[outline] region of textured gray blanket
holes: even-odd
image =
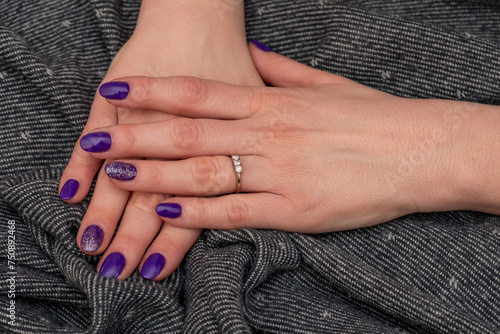
[[[89,200],[70,206],[57,198],[58,181],[87,118],[93,95],[114,55],[132,33],[139,8],[140,0],[0,0],[0,332],[5,333],[290,333],[500,333],[500,218],[473,212],[415,214],[371,228],[320,235],[305,235],[273,231],[244,230],[234,231],[205,231],[186,257],[180,268],[162,282],[145,281],[137,272],[124,282],[101,277],[94,270],[99,259],[82,254],[75,244],[76,232]],[[498,1],[404,1],[246,0],[247,33],[278,52],[302,62],[400,96],[420,98],[446,98],[500,105],[500,5]]]

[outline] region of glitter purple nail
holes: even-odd
[[[102,242],[104,234],[101,228],[97,225],[91,225],[86,228],[81,239],[80,246],[83,251],[90,253],[95,252],[100,246]]]
[[[121,162],[111,162],[105,165],[105,173],[110,177],[114,179],[123,181],[127,181],[131,180],[135,178],[137,174],[137,169],[133,164]]]

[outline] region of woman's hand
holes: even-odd
[[[132,75],[163,76],[188,75],[219,80],[236,84],[264,85],[254,67],[247,48],[243,16],[243,3],[235,4],[234,0],[226,16],[213,15],[213,7],[229,0],[218,0],[201,4],[197,1],[144,0],[134,34],[116,55],[103,82],[110,81],[117,77]],[[106,251],[98,267],[102,274],[125,280],[139,264],[144,277],[159,280],[164,278],[177,268],[184,255],[199,236],[201,230],[185,229],[165,224],[154,212],[155,204],[169,197],[163,193],[130,192],[113,186],[102,170],[99,174],[92,199],[77,236],[77,244],[86,254],[96,255]],[[61,198],[70,203],[77,203],[86,196],[94,176],[102,166],[102,159],[93,157],[81,149],[79,140],[76,145],[71,159],[61,179],[60,188]],[[109,105],[100,94],[96,93],[87,124],[81,136],[98,127],[120,124],[141,123],[172,119],[172,115],[143,108],[136,110]],[[114,90],[101,86],[103,93],[126,93],[126,86]],[[109,262],[109,270],[100,268],[108,256],[115,253]],[[144,262],[153,254],[162,254],[151,258],[145,271]],[[112,242],[112,238],[119,220],[120,226]],[[163,258],[167,260],[162,269]]]
[[[500,124],[498,107],[439,100],[413,100],[396,97],[367,87],[338,76],[319,71],[272,53],[264,53],[251,46],[251,51],[257,68],[265,81],[280,88],[266,88],[242,87],[191,78],[124,78],[132,89],[125,100],[108,100],[111,104],[122,108],[164,110],[179,117],[155,123],[114,126],[97,129],[81,141],[105,135],[112,139],[110,148],[92,156],[102,159],[120,159],[107,165],[105,169],[110,181],[118,188],[130,191],[174,193],[181,196],[167,199],[157,206],[157,213],[169,224],[184,228],[206,228],[229,229],[246,227],[268,228],[311,233],[350,229],[381,223],[412,212],[463,209],[477,209],[498,210],[498,195],[496,202],[489,197],[498,194],[498,158],[491,155],[488,143],[499,142],[498,128]],[[243,169],[241,176],[241,194],[235,194],[236,178],[231,158],[231,154],[239,154]],[[177,161],[128,160],[137,156],[161,159],[173,159]],[[478,180],[483,193],[478,193]]]

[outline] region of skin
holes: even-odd
[[[130,83],[131,91],[125,100],[108,100],[110,104],[120,108],[166,110],[179,117],[155,123],[122,125],[94,129],[110,133],[113,144],[109,151],[90,155],[98,158],[133,163],[137,168],[137,177],[130,181],[109,180],[118,188],[130,191],[160,191],[182,195],[162,202],[180,204],[183,210],[180,218],[163,220],[170,225],[185,228],[235,229],[245,227],[316,233],[358,228],[381,223],[414,212],[458,210],[474,210],[500,214],[500,160],[498,154],[492,154],[493,144],[500,143],[500,107],[455,101],[405,99],[381,92],[332,74],[313,69],[273,53],[265,53],[251,46],[251,54],[261,77],[275,87],[244,87],[186,77],[166,78],[131,77],[119,79]],[[236,152],[240,155],[243,167],[241,193],[235,195],[236,181],[229,154]],[[157,160],[136,161],[123,158],[146,156]],[[227,195],[207,198],[203,196]]]
[[[140,75],[159,77],[186,75],[244,85],[258,86],[263,84],[252,62],[246,43],[243,7],[243,1],[221,0],[202,2],[191,0],[178,1],[162,0],[143,0],[136,28],[131,38],[120,50],[111,64],[103,82],[107,82],[123,76]],[[87,195],[94,176],[98,173],[97,184],[88,209],[82,221],[76,240],[79,247],[82,234],[89,225],[96,224],[104,230],[104,239],[97,251],[86,254],[93,255],[104,254],[97,268],[99,270],[105,258],[113,252],[120,252],[126,257],[126,265],[117,279],[126,279],[137,267],[141,268],[149,254],[160,253],[166,258],[166,265],[155,280],[164,279],[176,269],[186,253],[201,233],[201,229],[185,229],[164,223],[154,211],[157,203],[169,197],[168,192],[130,191],[116,187],[101,169],[103,158],[91,156],[80,148],[79,139],[60,182],[59,191],[68,179],[79,180],[80,186],[75,196],[67,203],[78,203]],[[161,111],[113,106],[96,93],[82,136],[94,128],[113,125],[152,122],[172,119],[178,116]],[[120,226],[112,240],[119,221]],[[214,10],[221,15],[214,15]]]

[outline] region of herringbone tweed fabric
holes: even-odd
[[[139,8],[140,0],[0,0],[0,268],[0,329],[2,333],[291,333],[500,333],[500,219],[496,216],[467,212],[415,214],[370,228],[318,235],[253,230],[225,231],[206,231],[190,251],[179,269],[164,281],[155,283],[142,279],[137,272],[123,282],[99,276],[94,270],[99,259],[81,254],[75,243],[76,232],[89,201],[70,206],[57,199],[58,181],[87,117],[94,94],[113,56],[132,33]],[[500,5],[498,1],[456,1],[438,0],[418,1],[246,0],[247,36],[265,43],[275,51],[322,70],[333,72],[389,93],[413,98],[445,98],[500,105]],[[443,118],[443,126],[454,126],[458,132],[468,123]],[[15,326],[10,325],[12,312],[11,301],[15,301]],[[8,256],[14,254],[12,269],[8,267]],[[492,142],[492,155],[498,152]]]

